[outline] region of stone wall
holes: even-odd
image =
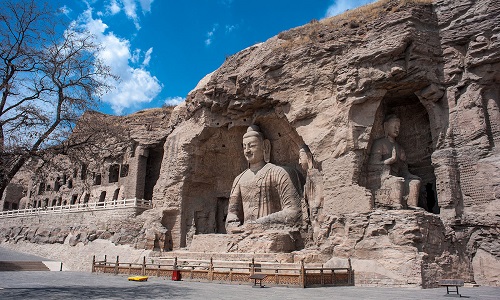
[[[161,212],[154,210],[145,210],[141,208],[115,208],[117,209],[71,212],[51,213],[11,218],[3,218],[1,223],[2,233],[2,243],[21,243],[26,242],[38,244],[63,244],[71,246],[86,246],[97,240],[106,240],[116,245],[128,245],[136,248],[160,251],[172,249],[171,233],[161,225]]]
[[[437,215],[432,214],[421,211],[417,212],[401,210],[377,210],[366,214],[351,214],[340,217],[326,219],[321,226],[321,233],[317,242],[320,252],[327,257],[333,257],[325,264],[333,267],[342,266],[347,258],[351,258],[353,267],[356,271],[356,283],[362,285],[387,285],[437,287],[437,279],[447,277],[464,278],[469,282],[471,275],[470,263],[465,252],[463,246],[455,242],[456,237]]]
[[[75,245],[80,242],[87,243],[98,238],[105,239],[110,239],[119,244],[132,244],[143,225],[138,223],[134,228],[129,219],[137,216],[139,211],[134,208],[124,208],[122,209],[92,211],[84,212],[62,213],[54,213],[2,219],[2,227],[6,229],[4,237],[6,241],[13,241],[17,242],[23,240],[41,244],[48,243],[63,243],[69,236],[70,240],[70,244]],[[121,234],[121,227],[126,235]]]
[[[127,262],[141,264],[144,257],[151,256],[151,250],[137,249],[128,245],[117,245],[108,240],[97,239],[85,245],[82,242],[74,246],[69,245],[68,242],[52,244],[38,244],[25,241],[20,241],[17,243],[2,243],[2,247],[25,253],[37,255],[54,261],[63,262],[63,270],[90,272],[91,270],[93,255],[97,260],[102,261],[106,257],[108,261],[115,262],[118,255],[121,262]],[[146,261],[151,264],[151,258]]]

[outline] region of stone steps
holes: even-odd
[[[50,271],[50,269],[41,261],[0,261],[0,271]]]
[[[176,258],[182,260],[182,259],[197,260],[210,260],[210,259],[222,261],[249,262],[253,259],[257,262],[276,262],[289,263],[293,262],[293,254],[287,253],[224,253],[202,252],[195,252],[187,251],[177,250],[166,253],[162,256],[157,258],[161,260],[166,260]]]

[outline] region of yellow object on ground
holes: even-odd
[[[147,281],[148,277],[149,276],[132,276],[127,278],[129,279],[127,280],[132,281]]]

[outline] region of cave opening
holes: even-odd
[[[144,189],[144,199],[148,200],[152,200],[154,187],[156,183],[160,176],[161,165],[163,158],[164,152],[163,147],[163,143],[154,147],[149,148],[149,154],[146,161],[146,169]]]
[[[384,137],[384,132],[383,125],[385,117],[391,114],[395,114],[400,120],[400,126],[399,133],[396,140],[404,150],[409,172],[414,175],[418,176],[421,180],[420,188],[418,198],[418,206],[429,212],[439,213],[436,188],[436,178],[432,164],[431,157],[433,150],[433,143],[428,112],[419,100],[417,96],[413,94],[409,94],[403,95],[395,93],[387,93],[387,95],[381,102],[376,113],[370,141],[369,150],[375,140]],[[382,194],[375,191],[381,185],[374,185],[373,180],[367,179],[365,186],[374,191],[375,205],[377,207],[377,198]],[[366,166],[368,162],[368,158],[364,165]]]

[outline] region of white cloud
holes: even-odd
[[[112,72],[120,77],[120,82],[113,81],[109,83],[116,88],[102,97],[103,101],[110,104],[116,114],[121,114],[124,109],[138,106],[143,103],[148,103],[160,93],[162,86],[158,79],[145,69],[145,63],[140,69],[132,65],[140,62],[140,49],[131,50],[131,46],[129,41],[118,37],[111,32],[106,32],[108,26],[99,19],[93,19],[92,14],[92,10],[89,9],[80,16],[78,22],[96,36],[97,41],[103,46],[103,50],[99,53],[99,57],[110,67]],[[152,48],[146,52],[145,62],[151,54]]]
[[[132,53],[132,55],[130,59],[132,63],[138,63],[140,59],[141,50],[139,49],[135,49]]]
[[[116,0],[111,0],[109,4],[109,5],[106,6],[107,12],[112,15],[114,15],[120,12],[121,10],[121,8]]]
[[[139,20],[139,19],[136,12],[137,8],[135,0],[121,0],[123,7],[125,13],[129,19],[133,20],[135,26],[138,31],[140,29]]]
[[[132,20],[137,30],[141,28],[140,24],[140,20],[138,14],[138,5],[143,14],[151,12],[151,5],[155,0],[106,0],[105,8],[106,10],[105,15],[111,15],[115,15],[123,11],[128,18]],[[98,12],[97,15],[100,16],[104,15],[102,12]]]
[[[329,6],[325,15],[325,17],[330,17],[336,15],[337,15],[346,11],[366,4],[375,2],[377,0],[335,0],[334,3]]]
[[[218,23],[214,24],[211,30],[206,33],[206,38],[204,41],[204,42],[206,46],[210,46],[212,43],[214,39],[215,33],[218,31],[219,25]],[[225,34],[229,34],[233,31],[238,28],[238,25],[226,25],[224,26]]]
[[[174,97],[169,97],[165,99],[164,104],[170,106],[174,106],[179,104],[185,101],[185,98],[178,96]]]
[[[118,85],[116,91],[105,95],[102,99],[110,104],[115,113],[121,114],[125,108],[136,107],[143,103],[148,103],[159,94],[162,88],[157,78],[144,69],[136,68],[129,68],[129,72],[126,79],[121,81]]]
[[[212,44],[214,34],[217,30],[219,26],[217,23],[215,24],[214,24],[212,28],[206,35],[207,39],[205,39],[205,45],[208,46]]]
[[[142,64],[144,66],[148,66],[151,59],[151,56],[153,49],[152,47],[148,49],[145,54],[145,57]]]
[[[155,1],[153,0],[139,0],[143,13],[150,12],[151,12],[151,4]]]
[[[226,34],[230,33],[234,30],[238,28],[238,25],[227,25],[226,24],[225,29]]]
[[[73,11],[65,5],[59,8],[59,12],[67,16],[68,18],[69,16],[69,14]]]

